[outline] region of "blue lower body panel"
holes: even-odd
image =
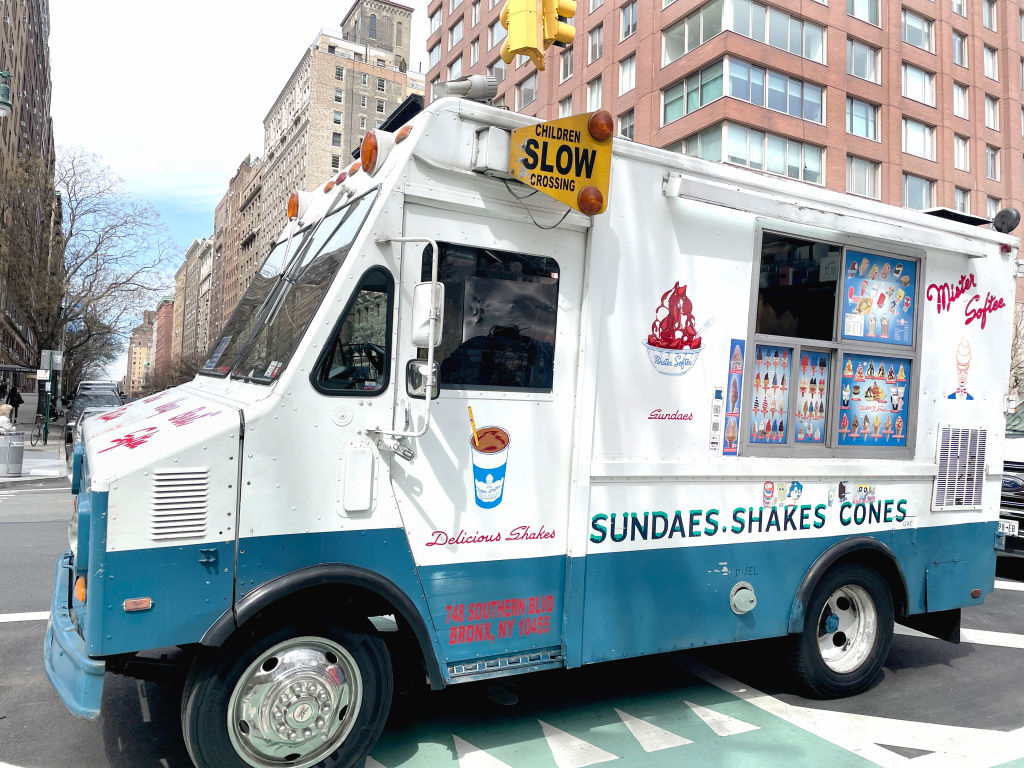
[[[71,580],[73,573],[73,555],[69,549],[57,559],[51,610],[44,642],[44,667],[48,678],[70,711],[77,716],[92,719],[99,717],[105,669],[105,661],[90,658],[85,651],[85,643],[72,620],[69,601]]]

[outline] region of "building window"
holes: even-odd
[[[918,68],[909,64],[903,63],[902,68],[902,95],[906,97],[934,107],[934,74]]]
[[[432,68],[438,64],[440,60],[441,45],[440,41],[428,51],[428,68]]]
[[[965,213],[970,213],[970,191],[967,189],[956,187],[954,191],[954,206],[955,210]]]
[[[785,112],[793,116],[819,123],[823,121],[823,87],[792,78],[782,73],[768,71],[739,59],[729,58],[727,62],[729,77],[729,95],[759,106],[767,105],[770,109]],[[687,113],[705,104],[703,97],[698,101],[694,95],[698,84],[687,78]],[[702,80],[707,72],[707,81],[712,87],[709,97],[714,95],[714,87],[717,81],[717,63],[701,71]],[[767,81],[767,99],[765,91]]]
[[[367,96],[365,95],[361,95],[360,98],[360,107],[362,108],[366,108],[367,106]]]
[[[880,163],[862,158],[847,155],[847,192],[876,199],[880,199]]]
[[[337,125],[341,125],[342,121],[342,112],[338,111],[333,111],[333,124]]]
[[[634,0],[621,8],[621,33],[620,40],[625,39],[635,33],[637,28],[637,2]]]
[[[377,37],[377,19],[375,14],[371,14],[369,18],[369,27],[368,34],[369,38],[374,39]]]
[[[573,112],[572,100],[572,95],[570,95],[559,101],[559,106],[558,117],[563,118],[572,116]]]
[[[344,93],[342,89],[335,89],[334,102],[340,104],[344,103]]]
[[[504,61],[499,58],[488,67],[487,74],[495,78],[498,83],[500,83],[504,81],[506,73],[506,65]]]
[[[344,81],[344,69],[341,67],[335,67],[335,79],[339,81]]]
[[[385,92],[386,88],[386,82],[385,78],[377,78],[377,92]]]
[[[331,155],[331,166],[333,171],[338,171],[340,168],[340,155]]]
[[[1024,11],[1019,11],[1019,39],[1024,43]]]
[[[602,96],[602,78],[599,76],[587,84],[587,111],[594,111],[601,108]]]
[[[589,54],[588,63],[591,63],[603,55],[603,25],[599,25],[591,30],[588,37],[589,41]]]
[[[663,92],[663,126],[723,96],[723,62],[719,61],[675,84]]]
[[[359,120],[359,126],[360,130],[365,130],[367,122],[367,118],[365,116],[361,116]]]
[[[919,210],[933,207],[935,182],[915,175],[903,173],[903,206]]]
[[[986,145],[985,160],[986,158],[986,178],[998,181],[1000,176],[999,149],[990,145]]]
[[[534,73],[516,85],[517,109],[520,109],[532,103],[537,97],[537,75]]]
[[[381,114],[385,113],[385,100],[379,98],[376,102],[376,112]]]
[[[879,57],[879,50],[861,42],[847,38],[847,70],[848,74],[876,83],[880,82],[879,74],[880,70],[878,65]]]
[[[953,114],[958,117],[967,119],[969,114],[968,107],[968,86],[954,82],[953,85]]]
[[[341,147],[341,134],[336,132],[332,132],[332,146],[337,147]]]
[[[983,26],[992,31],[997,31],[997,21],[996,4],[995,0],[982,0],[983,14]]]
[[[999,107],[998,98],[987,95],[985,97],[985,126],[994,130],[999,130]]]
[[[867,22],[878,27],[878,0],[847,0],[847,14]]]
[[[479,38],[475,38],[471,43],[470,48],[470,66],[475,65],[479,57]]]
[[[378,119],[376,120],[375,121],[375,126],[377,129],[381,128],[384,122],[384,120]]]
[[[461,4],[463,0],[450,0],[450,8],[449,13],[453,13]]]
[[[621,61],[619,65],[619,96],[631,90],[635,87],[635,78],[636,58],[635,54]]]
[[[590,11],[591,13],[603,5],[604,0],[590,0]]]
[[[618,135],[632,141],[634,138],[634,111],[630,110],[618,117]]]
[[[957,14],[963,17],[967,17],[967,0],[951,0],[952,11]]]
[[[403,29],[402,22],[396,22],[396,29],[395,42],[397,46],[401,46],[403,39]]]
[[[848,97],[846,105],[846,129],[848,133],[877,141],[879,140],[878,127],[878,117],[879,107],[869,103]]]
[[[500,20],[497,20],[488,26],[489,34],[489,49],[502,42],[505,38],[507,33],[504,27],[501,25]]]
[[[968,137],[958,135],[954,135],[954,167],[959,170],[966,171],[970,171],[970,162],[969,141]]]
[[[931,160],[935,160],[935,128],[920,122],[907,118],[902,119],[902,146],[903,152]]]
[[[560,82],[564,82],[572,76],[573,72],[573,55],[574,51],[572,47],[568,47],[560,54]]]
[[[731,122],[724,123],[726,155],[727,162],[817,184],[823,184],[823,167],[824,153],[821,147],[754,129]],[[691,136],[684,143],[684,150],[686,154],[699,156],[710,160],[721,161],[722,130],[723,126],[719,125],[702,132],[695,137]]]
[[[462,77],[462,56],[459,56],[448,65],[448,80],[454,80]]]
[[[905,9],[902,12],[902,39],[909,44],[930,52],[934,52],[933,29],[933,22]]]
[[[440,28],[442,12],[440,6],[429,18],[429,28],[431,34]]]
[[[993,219],[1001,208],[1001,199],[989,196],[986,202],[986,211],[988,219]]]
[[[449,30],[449,50],[455,46],[462,40],[463,34],[463,20],[460,18]]]
[[[968,48],[966,35],[960,33],[954,30],[952,33],[952,59],[954,64],[964,67],[968,67]]]
[[[994,80],[998,80],[997,50],[984,45],[984,73],[986,77]]]
[[[478,0],[472,4],[471,9],[471,26],[474,26],[479,23],[480,17],[480,4],[479,0]]]
[[[368,85],[368,77],[369,77],[367,73],[362,73],[361,76],[361,83],[364,87]]]

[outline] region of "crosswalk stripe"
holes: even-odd
[[[365,761],[364,768],[387,768],[383,764],[379,762],[372,757],[368,756]]]
[[[759,726],[753,725],[712,710],[689,701],[685,701],[688,707],[707,725],[719,736],[729,736],[760,729]]]
[[[653,752],[693,743],[692,741],[620,710],[616,708],[615,711],[634,737],[638,741],[645,752]]]
[[[545,738],[552,753],[557,768],[580,768],[619,759],[619,756],[610,753],[598,747],[550,725],[543,721],[538,721],[542,728]]]
[[[1011,648],[1024,648],[1024,634],[1019,634],[976,629],[966,628],[961,628],[960,633],[961,642],[983,645]],[[928,639],[935,639],[931,636],[918,630],[896,624],[895,629],[895,634]]]
[[[511,768],[506,763],[492,756],[475,746],[453,734],[457,757],[460,768]]]
[[[1024,582],[1001,580],[997,579],[995,582],[995,588],[1011,591],[1024,591]]]
[[[32,612],[18,613],[0,614],[0,623],[30,621],[41,621],[49,618],[49,612],[43,611],[41,612]],[[4,768],[1,763],[0,768]]]

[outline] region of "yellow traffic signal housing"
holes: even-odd
[[[500,57],[509,64],[516,55],[526,55],[533,61],[539,70],[544,70],[543,39],[544,31],[542,18],[543,8],[543,0],[507,0],[500,14],[500,21],[507,31],[507,35],[500,52]]]
[[[576,10],[576,2],[572,0],[542,0],[543,6],[543,45],[545,50],[553,44],[564,46],[572,43],[575,38],[575,28],[559,19],[574,18]]]

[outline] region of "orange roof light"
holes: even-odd
[[[345,181],[348,175],[347,171],[341,171],[335,180],[335,184],[340,184]]]
[[[595,140],[604,141],[608,139],[613,135],[614,127],[614,122],[610,113],[605,110],[599,110],[592,114],[588,122],[588,131]]]
[[[410,125],[406,125],[399,130],[396,135],[396,144],[403,142],[411,133],[414,127]]]
[[[377,166],[379,151],[379,143],[375,131],[368,131],[364,136],[362,141],[360,153],[360,160],[362,168],[367,174],[373,174]]]
[[[350,177],[356,174],[360,170],[361,166],[361,162],[357,160],[350,166],[348,170],[348,174]]]
[[[330,179],[325,185],[324,189],[324,193],[329,193],[335,186],[335,181]]]
[[[287,205],[287,213],[289,220],[293,220],[298,217],[299,203],[299,198],[298,191],[293,191],[289,197]]]
[[[600,190],[593,186],[587,186],[580,191],[577,198],[579,209],[585,214],[593,216],[601,212],[604,207],[604,203],[603,196]]]

